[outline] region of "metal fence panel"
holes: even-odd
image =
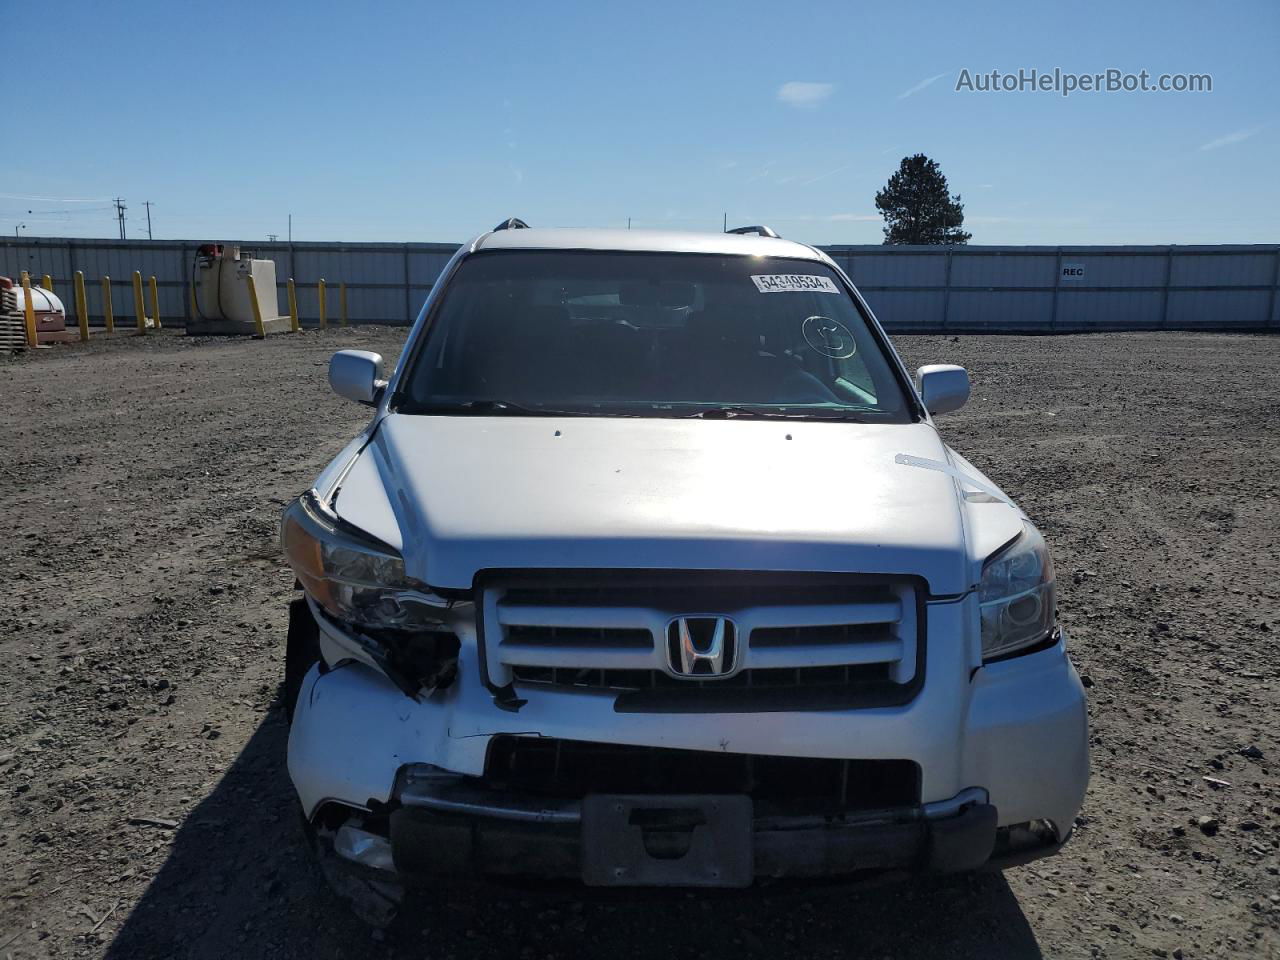
[[[364,254],[361,264],[352,262],[357,259],[347,252],[335,250],[310,250],[300,249],[295,251],[293,274],[295,279],[305,283],[313,283],[324,277],[328,283],[336,283],[343,280],[382,284],[400,284],[404,281],[402,272],[393,269],[389,258],[379,252]]]
[[[979,252],[980,248],[975,248],[971,251],[953,254],[949,284],[954,287],[1050,287],[1054,285],[1057,269],[1056,255],[1052,253],[1038,254],[1012,254],[1001,251],[988,254]]]
[[[1167,327],[1184,329],[1256,329],[1265,325],[1271,301],[1270,292],[1259,290],[1194,290],[1190,291],[1173,289],[1169,293]]]
[[[402,323],[404,314],[404,294],[402,289],[370,289],[352,290],[348,289],[348,297],[350,322]],[[334,286],[329,293],[328,318],[331,325],[339,320],[338,290]]]
[[[314,325],[318,323],[318,297],[316,288],[310,284],[296,287],[296,297],[300,323],[304,325]],[[326,300],[330,308],[330,316],[336,303],[332,296],[327,291]]]
[[[1261,286],[1270,285],[1275,267],[1275,254],[1259,253],[1255,254],[1237,253],[1229,256],[1208,254],[1178,254],[1173,259],[1171,280],[1172,286]]]
[[[932,247],[841,244],[823,249],[854,279],[885,326],[891,330],[1056,331],[1106,329],[1280,329],[1280,245],[1023,247],[1001,246]],[[458,244],[239,242],[241,252],[276,261],[280,311],[287,312],[286,279],[295,278],[301,321],[312,326],[319,320],[315,284],[322,277],[327,280],[329,321],[340,321],[339,283],[347,284],[349,316],[352,323],[410,324]],[[198,242],[20,237],[0,239],[0,273],[16,278],[25,268],[37,283],[46,272],[53,276],[56,291],[73,315],[72,272],[84,271],[91,323],[101,323],[101,276],[110,274],[115,317],[122,323],[133,323],[132,271],[157,277],[163,319],[177,326],[190,314],[191,263]]]
[[[9,276],[16,281],[24,269],[30,273],[33,284],[38,284],[44,275],[48,274],[54,279],[56,293],[60,281],[65,281],[70,273],[67,249],[65,245],[49,241],[16,243],[11,250],[6,250],[4,255],[0,255],[0,263],[4,266],[3,275]]]
[[[951,291],[946,328],[989,332],[1004,331],[1050,330],[1052,325],[1053,291],[1024,291],[1007,291],[995,296],[983,291]]]
[[[946,294],[942,291],[882,290],[864,292],[864,296],[876,317],[881,323],[895,331],[923,331],[937,328],[937,318],[942,316]]]
[[[944,257],[935,252],[922,253],[918,252],[889,253],[885,247],[875,247],[873,253],[840,248],[847,264],[846,271],[858,286],[879,287],[883,286],[904,287],[941,286],[946,283],[946,266]]]
[[[416,286],[430,286],[440,274],[458,248],[428,250],[412,249],[408,253],[410,282]]]
[[[1150,254],[1073,252],[1065,249],[1060,256],[1062,265],[1083,267],[1084,275],[1079,280],[1065,279],[1059,281],[1064,289],[1082,287],[1160,287],[1164,285],[1168,266],[1169,254],[1162,250]]]
[[[1058,301],[1055,329],[1062,331],[1130,329],[1136,330],[1161,327],[1163,322],[1163,291],[1134,290],[1121,288],[1106,291],[1073,289],[1062,287],[1057,291]]]

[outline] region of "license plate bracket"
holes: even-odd
[[[591,886],[654,886],[747,887],[754,878],[752,798],[742,795],[597,795],[585,796],[582,806],[582,873],[584,883]]]

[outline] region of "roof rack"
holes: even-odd
[[[734,228],[726,231],[726,233],[742,235],[753,234],[769,238],[780,238],[778,234],[768,226],[760,225],[753,225]]]
[[[521,219],[512,217],[506,220],[495,227],[494,231],[513,229],[528,229],[529,225]]]

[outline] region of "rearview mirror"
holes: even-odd
[[[383,359],[380,354],[366,351],[344,350],[334,354],[330,362],[328,376],[331,388],[340,396],[367,405],[376,405],[387,382],[382,377]]]
[[[921,398],[931,416],[953,411],[962,407],[970,396],[970,381],[966,370],[958,365],[934,364],[919,367],[916,372],[918,386]]]

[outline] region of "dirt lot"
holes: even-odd
[[[55,957],[625,957],[1280,957],[1280,339],[1182,334],[1069,337],[901,337],[907,360],[964,362],[977,382],[971,406],[943,421],[947,438],[1015,496],[1043,528],[1056,554],[1063,617],[1092,700],[1094,777],[1075,840],[1058,857],[999,875],[918,883],[711,897],[586,899],[460,889],[415,902],[399,926],[377,939],[330,897],[302,848],[283,760],[286,729],[276,699],[291,578],[277,556],[277,513],[362,424],[365,411],[328,393],[323,366],[334,348],[361,347],[396,356],[404,331],[365,328],[253,341],[188,340],[172,334],[67,347],[0,362],[0,490],[7,513],[1,544],[0,654],[0,958]]]

